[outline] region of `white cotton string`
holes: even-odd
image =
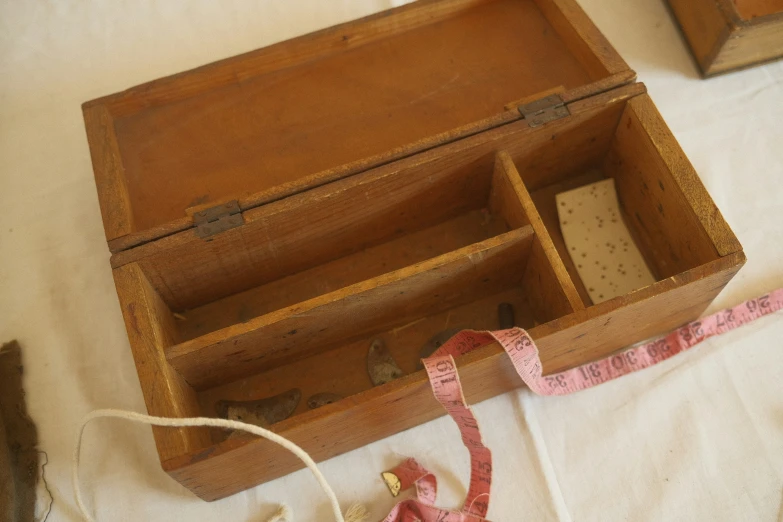
[[[345,522],[363,522],[369,519],[369,513],[365,507],[359,504],[354,504],[345,512]]]
[[[72,467],[72,477],[74,492],[77,504],[83,518],[89,522],[95,522],[94,518],[89,514],[82,497],[79,484],[78,471],[80,459],[81,442],[86,425],[94,419],[106,417],[117,418],[139,423],[167,427],[212,427],[245,431],[264,438],[283,447],[297,456],[309,468],[328,497],[333,511],[335,522],[361,522],[367,518],[367,512],[361,506],[353,505],[343,517],[336,495],[311,457],[302,449],[291,441],[266,429],[253,425],[225,419],[200,417],[196,418],[169,418],[152,416],[134,412],[112,409],[105,409],[93,411],[85,417],[78,431],[76,445],[73,456]],[[270,522],[290,521],[291,514],[289,509],[283,505]]]
[[[266,522],[292,522],[292,514],[290,508],[284,505],[281,505],[277,512]]]

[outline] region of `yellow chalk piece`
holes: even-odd
[[[394,473],[388,472],[384,472],[381,474],[383,479],[390,491],[393,496],[396,497],[399,495],[401,488],[401,483],[398,477]]]

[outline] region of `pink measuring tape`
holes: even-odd
[[[423,361],[435,396],[458,426],[464,444],[470,452],[471,466],[470,486],[463,508],[459,511],[451,511],[435,507],[437,488],[437,478],[413,459],[408,459],[394,469],[383,474],[394,495],[415,485],[418,498],[401,501],[382,522],[488,522],[485,518],[489,507],[492,467],[491,451],[484,445],[476,419],[465,401],[454,358],[497,341],[505,350],[522,380],[532,391],[540,395],[564,395],[588,388],[659,363],[711,337],[722,334],[764,316],[783,309],[783,287],[770,293],[689,323],[663,337],[629,349],[609,357],[552,375],[544,376],[537,348],[527,333],[520,328],[489,332],[463,331],[455,335],[432,355]]]

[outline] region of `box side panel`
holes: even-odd
[[[168,365],[163,352],[164,347],[176,342],[176,329],[171,312],[147,281],[137,264],[130,264],[114,270],[113,274],[129,339],[148,413],[152,415],[167,417],[191,417],[199,415],[198,403],[194,390]],[[153,432],[161,461],[206,447],[210,444],[209,434],[206,428],[178,429],[153,427]]]
[[[631,70],[627,64],[593,23],[575,0],[536,0],[537,5],[547,18],[549,22],[559,34],[571,52],[585,68],[595,81],[609,74],[615,74]]]
[[[86,130],[105,233],[107,240],[130,234],[134,229],[132,209],[118,143],[114,126],[114,120],[105,105],[99,104],[83,108],[83,116]]]
[[[756,65],[783,57],[783,16],[777,16],[755,20],[737,27],[731,34],[719,51],[710,67],[708,74],[713,75],[722,73],[737,69]]]
[[[657,283],[644,289],[532,329],[531,334],[537,341],[546,374],[556,372],[601,358],[635,342],[666,332],[697,317],[719,293],[744,262],[744,255],[736,253],[709,264]],[[435,400],[422,371],[360,394],[352,400],[333,404],[278,424],[276,431],[302,447],[318,462],[439,417],[445,413]],[[246,443],[227,441],[208,453],[195,453],[166,461],[163,466],[171,476],[204,500],[216,500],[300,469],[304,466],[295,456],[264,439]],[[521,382],[500,346],[492,345],[462,357],[459,362],[461,380],[469,403],[475,403],[521,386]]]
[[[741,245],[706,190],[698,175],[648,95],[644,94],[629,101],[605,164],[608,171],[614,174],[626,205],[634,201],[637,208],[646,208],[647,222],[654,228],[659,229],[659,250],[664,252],[663,235],[667,236],[673,245],[668,247],[671,264],[676,271],[664,271],[663,276],[668,276],[683,270],[678,265],[678,258],[694,257],[699,264],[714,258],[714,254],[725,256],[742,250]],[[676,215],[681,224],[679,229],[666,211]]]
[[[603,165],[604,172],[614,179],[625,220],[657,279],[665,278],[688,270],[740,249],[739,244],[704,188],[693,169],[647,95],[633,99],[625,109]]]
[[[710,74],[712,70],[712,63],[720,48],[728,37],[733,26],[715,0],[668,0],[670,6],[676,17],[690,47],[693,55],[703,74]]]
[[[612,299],[586,309],[588,319],[576,326],[567,326],[574,318],[566,318],[542,326],[543,330],[552,330],[539,344],[546,373],[556,372],[592,361],[610,354],[614,351],[651,337],[666,333],[700,316],[745,263],[744,253],[738,252],[720,258],[707,264],[668,278],[630,294]]]
[[[745,21],[752,22],[759,21],[764,18],[783,14],[783,0],[720,0],[723,4],[725,10],[735,13],[737,17]]]

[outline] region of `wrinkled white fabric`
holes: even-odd
[[[384,9],[397,2],[377,0],[235,0],[61,1],[0,1],[0,340],[18,339],[24,348],[27,398],[50,462],[45,471],[56,502],[49,521],[77,520],[69,474],[70,454],[79,422],[90,410],[109,407],[145,411],[113,283],[80,109],[81,102],[149,80]],[[475,406],[488,445],[496,452],[495,484],[489,515],[492,521],[782,520],[783,499],[783,317],[778,314],[714,340],[644,372],[569,397],[536,397],[524,389]],[[678,30],[661,0],[581,0],[583,7],[649,88],[649,92],[747,252],[748,263],[710,309],[729,306],[783,284],[783,62],[703,81],[699,77]],[[256,522],[271,517],[280,501],[291,505],[298,521],[327,519],[330,510],[315,481],[306,470],[212,504],[203,503],[161,471],[149,427],[106,421],[91,428],[85,438],[82,479],[87,501],[100,521],[226,520]],[[458,506],[464,497],[469,473],[467,454],[450,419],[444,418],[325,462],[321,468],[346,508],[354,500],[370,507],[375,520],[386,514],[394,503],[377,473],[398,463],[401,455],[415,457],[440,477],[440,506]]]

